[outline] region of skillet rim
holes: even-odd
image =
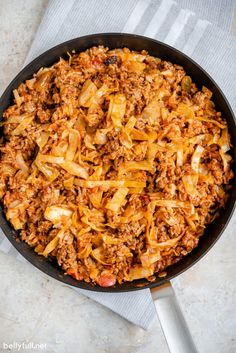
[[[58,264],[53,265],[53,263],[40,256],[33,251],[27,243],[17,241],[17,233],[9,224],[5,217],[1,206],[0,209],[0,226],[4,234],[19,253],[35,267],[51,277],[56,279],[61,282],[74,287],[92,291],[113,293],[139,290],[156,287],[160,286],[178,276],[186,271],[204,257],[215,244],[224,232],[234,212],[236,205],[236,198],[234,194],[231,198],[231,203],[226,205],[225,213],[228,213],[225,221],[221,226],[213,240],[202,252],[202,253],[174,274],[168,276],[168,270],[175,267],[185,259],[189,257],[199,245],[176,264],[174,264],[167,268],[167,276],[164,278],[158,278],[153,282],[148,282],[144,279],[131,282],[126,282],[120,285],[119,284],[112,287],[102,287],[81,281],[77,281],[70,276],[64,275]],[[160,41],[140,35],[125,33],[114,32],[103,33],[91,34],[66,41],[55,46],[44,52],[26,65],[15,77],[6,88],[0,99],[0,120],[3,112],[8,105],[2,109],[1,106],[4,105],[4,101],[10,99],[13,89],[19,86],[20,83],[26,81],[25,75],[31,77],[35,71],[31,73],[33,67],[38,66],[38,68],[45,66],[39,64],[56,51],[64,48],[63,53],[58,58],[65,53],[65,48],[74,44],[76,49],[77,41],[88,41],[88,48],[97,45],[102,45],[106,46],[105,42],[110,37],[135,39],[149,43],[157,47],[157,52],[161,47],[168,49],[181,58],[189,63],[192,68],[197,68],[206,79],[210,81],[217,93],[221,96],[231,118],[226,118],[227,122],[231,124],[236,134],[236,126],[235,117],[231,107],[227,99],[221,89],[215,81],[201,66],[188,56],[179,50]],[[236,184],[233,189],[236,193]],[[221,214],[218,219],[222,218]],[[78,48],[75,52],[79,52]],[[93,41],[97,42],[96,45]]]

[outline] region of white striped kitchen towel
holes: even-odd
[[[235,65],[236,51],[236,39],[229,32],[231,25],[235,4],[235,0],[180,0],[176,1],[168,0],[118,0],[114,1],[106,0],[66,0],[50,0],[32,46],[26,59],[26,63],[46,50],[64,41],[80,36],[93,33],[110,32],[125,32],[139,34],[155,38],[175,47],[189,55],[209,72],[225,92],[232,106],[236,112],[236,69]],[[145,290],[123,294],[111,294],[90,292],[79,290],[78,291],[106,306],[128,320],[146,329],[150,324],[155,314],[155,310],[149,290]],[[0,250],[22,259],[5,237],[0,232]]]

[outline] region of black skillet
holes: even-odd
[[[152,288],[154,299],[161,298],[156,305],[159,317],[170,348],[171,352],[188,353],[196,351],[182,316],[181,318],[182,322],[176,322],[177,316],[181,316],[177,303],[173,302],[173,298],[168,302],[173,295],[172,289],[170,287],[170,280],[188,269],[204,256],[220,237],[231,217],[235,206],[236,194],[235,177],[232,183],[232,190],[228,201],[224,210],[222,210],[219,217],[211,224],[207,228],[199,243],[198,247],[176,264],[169,267],[165,278],[157,278],[151,283],[144,279],[134,281],[130,283],[118,284],[113,287],[105,288],[78,281],[69,276],[65,276],[60,268],[55,262],[51,262],[35,253],[26,243],[16,241],[17,234],[6,220],[1,208],[0,212],[0,226],[7,237],[16,249],[32,264],[50,276],[66,284],[88,290],[102,292],[124,292],[138,290],[145,288]],[[42,54],[25,67],[15,78],[9,85],[3,94],[0,100],[0,117],[2,117],[3,112],[12,102],[12,91],[19,86],[19,84],[33,76],[40,68],[49,66],[56,62],[60,57],[67,56],[66,52],[70,52],[74,49],[77,53],[83,51],[93,46],[101,45],[108,46],[110,49],[126,47],[137,51],[146,50],[152,55],[179,65],[183,66],[187,73],[199,87],[204,85],[213,92],[213,99],[218,110],[222,112],[222,116],[227,120],[229,131],[232,137],[232,141],[236,141],[236,126],[233,113],[223,93],[214,81],[200,66],[187,56],[176,49],[155,40],[148,38],[131,34],[111,33],[105,34],[97,34],[76,38],[56,46]],[[233,159],[236,160],[236,150],[233,146],[232,151]]]

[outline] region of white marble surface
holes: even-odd
[[[70,353],[74,351],[81,353],[167,353],[168,350],[157,319],[149,330],[145,331],[129,323],[110,311],[48,277],[29,265],[20,263],[15,259],[0,253],[0,352],[13,352],[17,350],[4,349],[3,344],[30,342],[47,345],[41,352]],[[235,234],[236,224],[236,214],[221,239],[205,258],[191,269],[174,281],[176,293],[200,353],[236,353],[236,238]],[[15,75],[21,66],[44,10],[47,0],[0,0],[0,93],[5,88],[7,84]],[[20,352],[35,352],[35,349],[21,349]],[[236,20],[232,31],[236,34]]]

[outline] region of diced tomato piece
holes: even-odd
[[[76,271],[72,269],[68,269],[67,271],[67,275],[68,274],[77,280],[83,280],[83,276]]]
[[[96,67],[100,67],[103,62],[101,59],[97,58],[92,60],[92,64]]]
[[[102,273],[99,277],[97,283],[98,281],[98,284],[102,287],[109,287],[115,285],[116,281],[116,279],[114,275],[110,273],[104,273],[104,274]]]

